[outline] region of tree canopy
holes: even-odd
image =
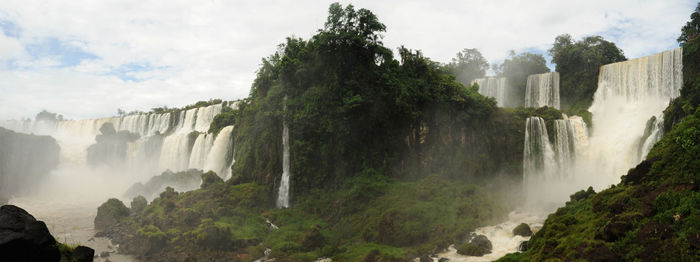
[[[457,53],[455,58],[447,65],[449,71],[456,76],[456,80],[465,86],[470,84],[474,79],[484,77],[489,65],[487,61],[477,49],[466,48]]]
[[[508,58],[498,65],[494,65],[493,68],[496,72],[498,76],[507,77],[508,80],[513,91],[509,94],[508,101],[516,101],[513,106],[517,106],[522,105],[525,95],[526,84],[528,75],[537,74],[550,72],[550,70],[546,65],[546,60],[542,55],[525,52],[525,53],[516,54],[514,51],[510,51]]]

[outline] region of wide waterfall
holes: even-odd
[[[550,72],[552,73],[537,74],[528,76],[525,95],[525,107],[534,107],[536,108],[544,106],[554,107],[558,109],[560,107],[559,78],[559,72]]]
[[[212,170],[223,177],[229,176],[233,152],[231,136],[233,126],[226,127],[216,136],[207,132],[215,116],[221,112],[224,106],[235,107],[235,103],[224,105],[220,103],[212,105],[185,110],[161,113],[140,113],[117,117],[93,119],[48,122],[42,121],[37,122],[28,120],[22,121],[0,121],[0,126],[19,132],[50,135],[56,138],[61,148],[61,163],[72,163],[72,165],[86,165],[87,147],[95,143],[95,138],[103,124],[111,123],[117,131],[125,131],[138,136],[137,140],[128,143],[124,168],[123,172],[132,173],[136,172],[145,177],[159,174],[165,170],[180,171],[190,168]]]
[[[591,144],[591,157],[590,164],[595,164],[595,172],[590,172],[601,176],[596,180],[605,182],[601,186],[607,185],[619,181],[619,177],[645,157],[651,147],[660,137],[662,118],[659,117],[672,99],[679,96],[682,83],[682,50],[678,48],[649,56],[603,66],[600,70],[598,85],[590,111],[593,112]],[[655,134],[642,140],[647,129]],[[656,123],[651,123],[652,127],[647,128],[647,122],[655,116]],[[640,143],[642,148],[640,153]]]
[[[509,91],[508,80],[504,77],[497,78],[495,77],[489,77],[487,78],[479,78],[472,81],[472,85],[476,83],[479,87],[478,92],[482,95],[494,98],[496,101],[498,106],[503,107],[507,106],[507,99]]]
[[[283,133],[282,137],[283,147],[283,171],[278,192],[277,206],[280,208],[289,208],[290,180],[290,164],[289,141],[289,130],[285,122],[283,125]]]

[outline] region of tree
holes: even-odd
[[[556,64],[556,71],[560,73],[560,83],[561,105],[562,108],[573,114],[579,114],[588,109],[592,102],[593,96],[597,87],[599,69],[603,65],[626,60],[622,50],[617,47],[614,43],[607,41],[600,36],[588,36],[575,43],[569,34],[564,34],[556,37],[553,45],[549,52],[552,57],[552,62]]]
[[[509,53],[509,58],[505,59],[500,65],[494,65],[493,69],[497,74],[499,76],[506,77],[510,84],[510,87],[515,91],[508,94],[508,101],[515,101],[514,107],[522,104],[524,100],[526,85],[528,76],[534,74],[538,74],[550,72],[550,70],[546,65],[546,59],[540,54],[527,53],[516,54],[512,49]]]
[[[467,87],[474,79],[484,77],[486,71],[489,67],[488,63],[481,53],[476,49],[465,48],[457,54],[447,66],[449,71],[456,76],[456,80]]]
[[[117,114],[120,118],[121,117],[125,116],[126,112],[123,109],[119,108],[117,110]]]
[[[700,34],[700,4],[699,2],[695,10],[690,16],[691,20],[687,22],[685,26],[681,30],[681,34],[677,40],[681,45],[683,45],[688,42],[695,40]]]

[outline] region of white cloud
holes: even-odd
[[[0,71],[0,119],[32,116],[42,109],[58,112],[72,118],[96,117],[115,114],[117,107],[129,110],[147,110],[158,105],[179,106],[210,98],[234,99],[247,96],[261,58],[271,55],[286,36],[310,37],[325,21],[327,9],[331,1],[141,1],[51,1],[3,0],[0,4],[0,19],[13,22],[21,31],[17,38],[0,35],[0,64],[11,58],[17,60],[18,68]],[[502,60],[510,49],[546,51],[558,34],[569,33],[576,37],[598,34],[617,43],[630,58],[656,53],[675,46],[675,39],[696,3],[692,1],[601,1],[452,1],[436,2],[420,1],[359,1],[352,3],[358,8],[371,9],[387,27],[384,43],[394,49],[400,45],[421,50],[433,60],[447,62],[462,48],[479,48],[491,63]],[[60,59],[50,56],[34,58],[27,54],[26,45],[41,43],[47,38],[54,38],[77,50],[96,55],[98,59],[84,60],[72,67],[59,67]],[[139,65],[141,70],[129,70]]]

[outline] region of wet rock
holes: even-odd
[[[116,225],[118,223],[124,218],[128,217],[130,210],[118,199],[113,198],[99,206],[97,214],[94,220],[95,229],[102,231],[105,231]]]
[[[439,261],[437,262],[447,262],[451,261],[447,258],[441,258],[437,260]]]
[[[105,257],[109,257],[110,256],[110,252],[104,251],[100,253],[100,257],[105,258]]]
[[[526,237],[530,236],[534,233],[531,230],[531,229],[528,224],[525,223],[521,223],[512,230],[513,236],[518,235]]]
[[[0,206],[0,261],[59,261],[60,257],[60,253],[55,240],[48,230],[45,223],[41,221],[37,221],[34,217],[24,210],[13,205]]]
[[[459,246],[457,253],[462,255],[471,256],[482,256],[491,253],[492,249],[492,244],[490,240],[486,236],[482,235],[475,235],[470,241]]]
[[[517,249],[519,252],[523,252],[527,251],[528,245],[527,246],[528,241],[522,241],[519,245]]]
[[[74,250],[71,255],[73,261],[80,262],[86,262],[93,261],[95,254],[93,253],[95,253],[94,249],[87,247],[83,246],[79,246],[74,249]]]

